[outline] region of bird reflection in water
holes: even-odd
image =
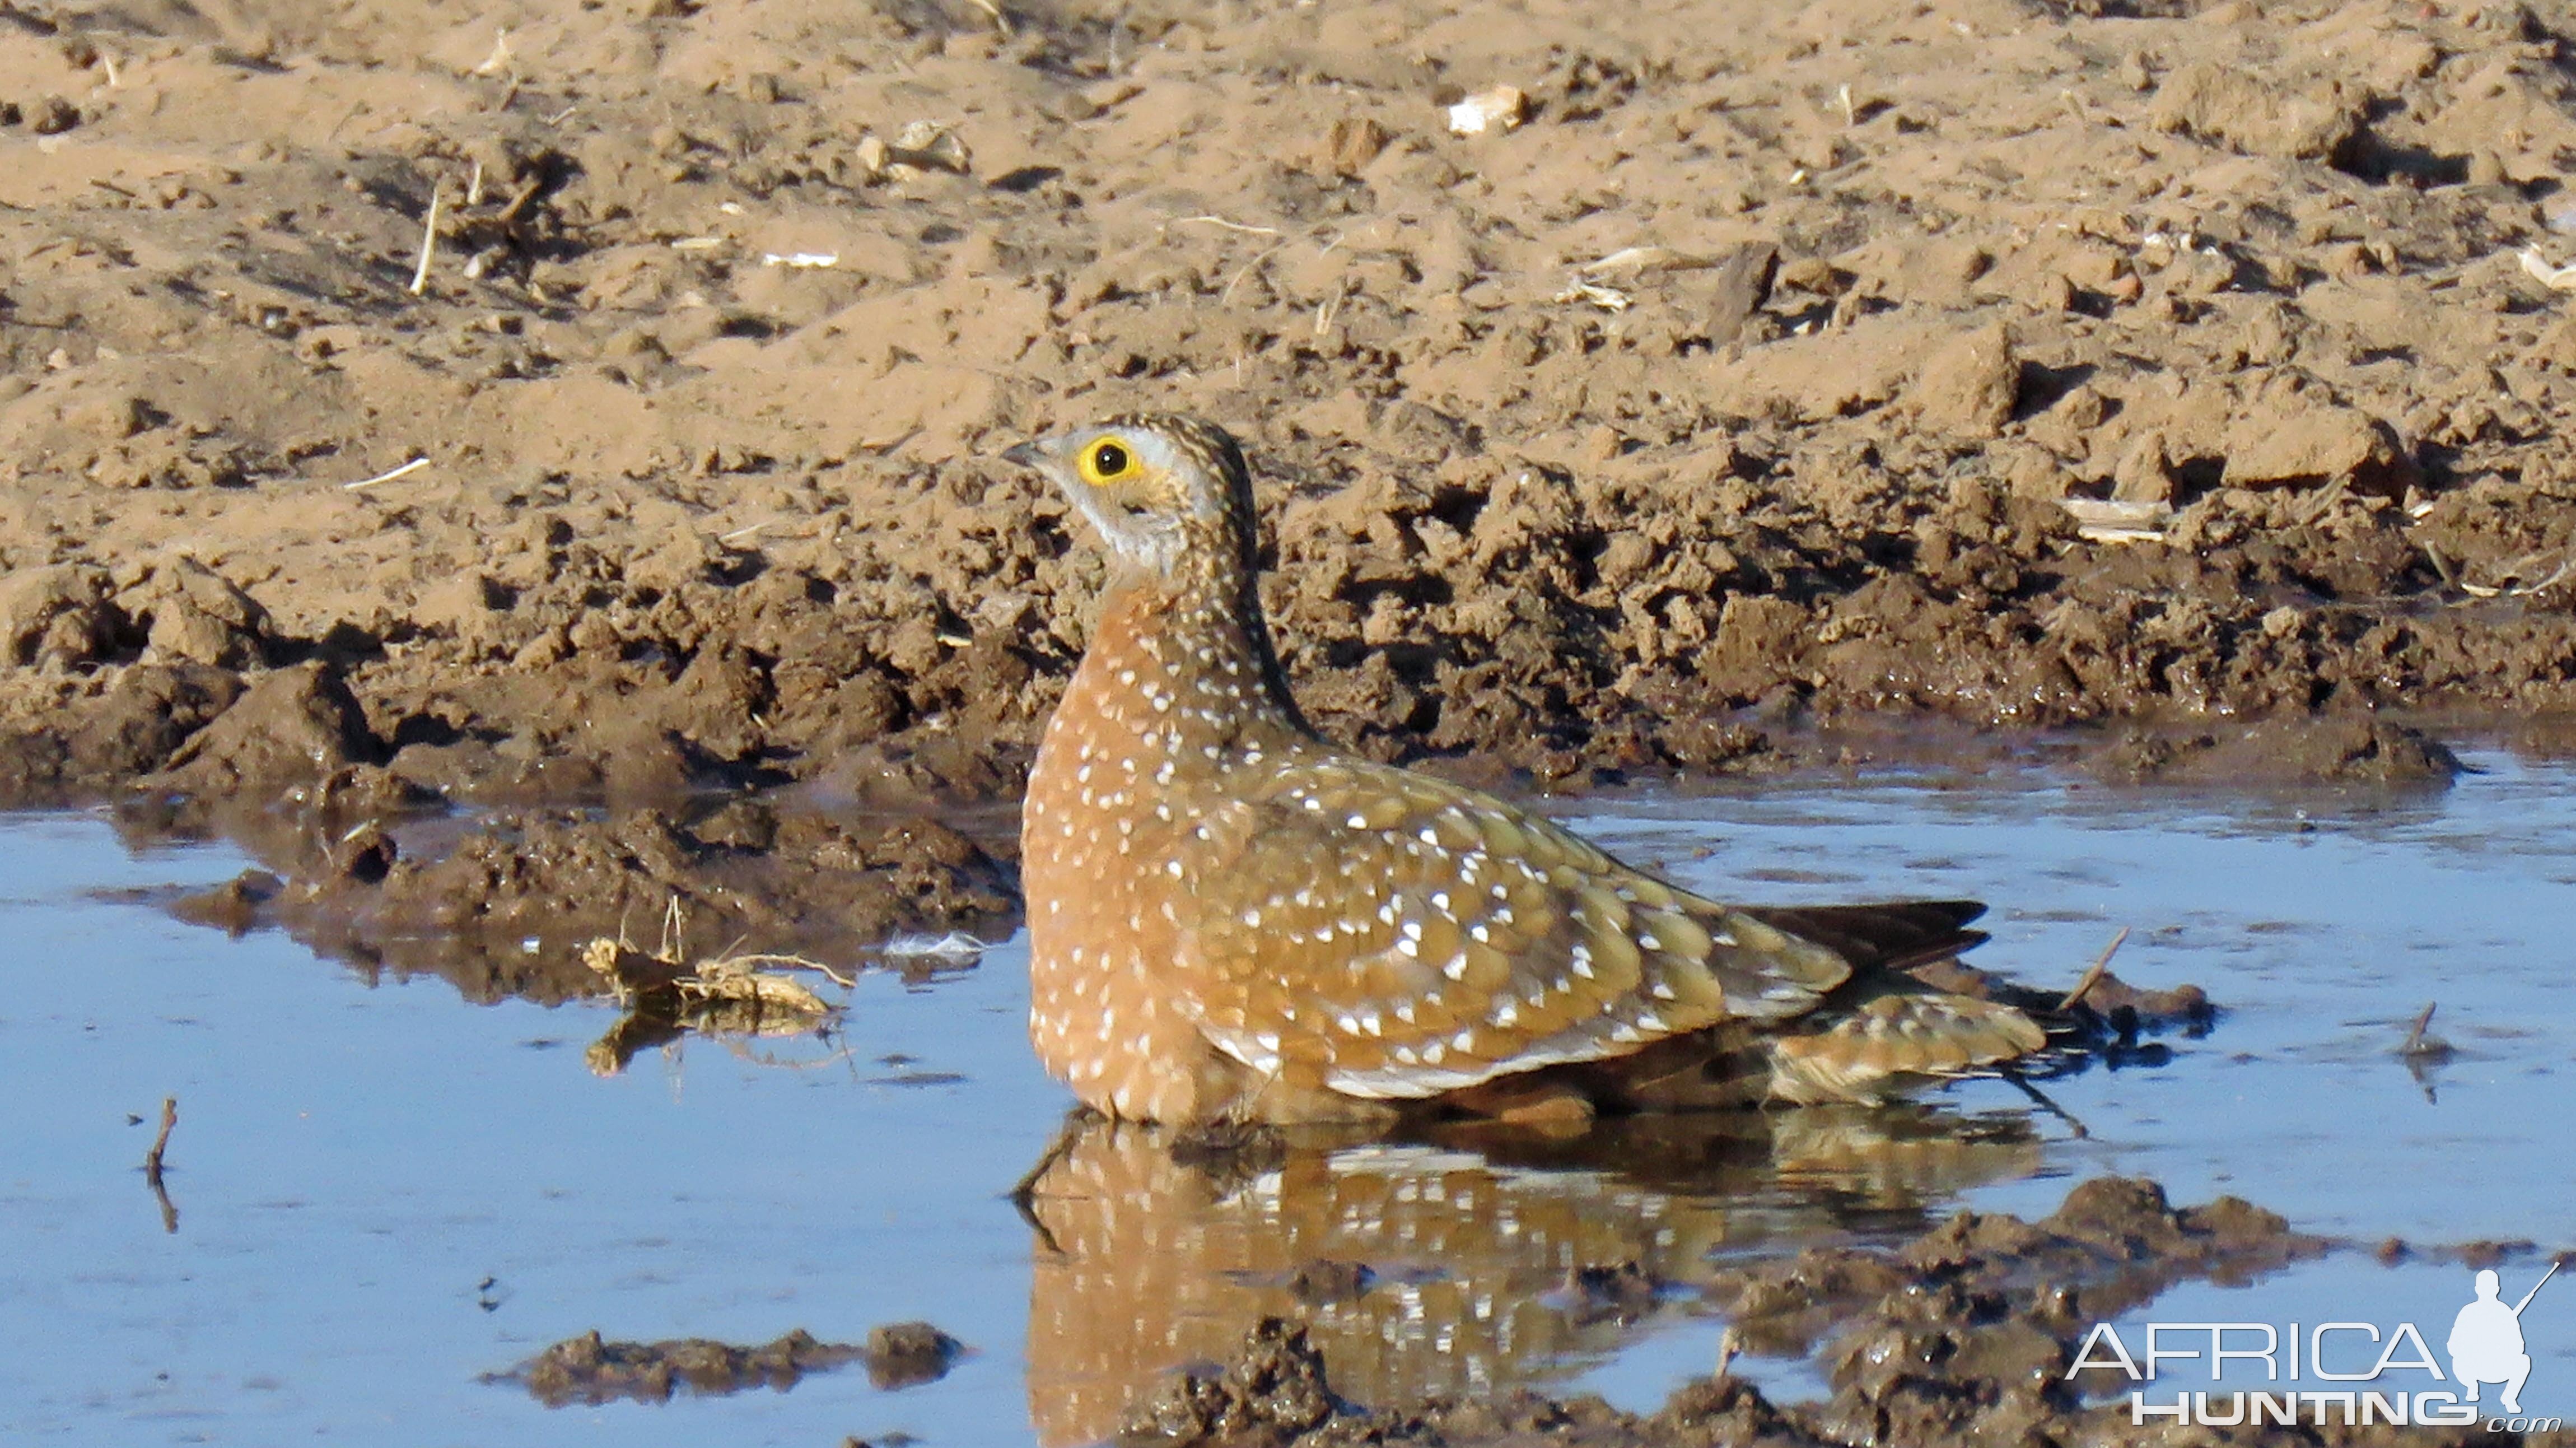
[[[1078,1131],[1032,1185],[1033,1263],[1028,1389],[1038,1439],[1049,1448],[1096,1442],[1118,1431],[1134,1404],[1175,1366],[1226,1357],[1265,1315],[1304,1323],[1340,1394],[1366,1405],[1561,1381],[1620,1347],[1653,1315],[1684,1312],[1721,1261],[1921,1228],[1963,1189],[2035,1173],[2040,1143],[2019,1115],[1974,1119],[1911,1104],[1610,1120],[1574,1135],[1544,1135],[1482,1122],[1410,1140],[1341,1143],[1270,1136],[1212,1155],[1151,1126],[1096,1121]]]

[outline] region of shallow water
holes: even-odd
[[[2360,1247],[2393,1235],[2434,1248],[2485,1239],[2576,1245],[2565,1122],[2576,1118],[2576,771],[2488,756],[2448,793],[2246,797],[2102,790],[2048,775],[1753,785],[1713,796],[1585,801],[1578,827],[1706,892],[1775,902],[1969,894],[1996,905],[1977,963],[2037,982],[2072,981],[2118,925],[2136,928],[2115,969],[2137,985],[2202,984],[2225,1010],[2207,1039],[2163,1038],[2170,1059],[2045,1083],[2060,1116],[1991,1081],[1933,1094],[1924,1113],[1807,1113],[1629,1128],[1577,1147],[1476,1139],[1292,1154],[1274,1170],[1215,1184],[1133,1134],[1093,1132],[1038,1187],[1044,1245],[1001,1196],[1052,1136],[1064,1099],[1027,1058],[1016,948],[925,987],[863,976],[839,1038],[650,1051],[613,1079],[590,1074],[581,1048],[614,1024],[608,1007],[466,1006],[441,982],[370,986],[273,932],[233,941],[151,909],[152,890],[224,880],[247,863],[221,845],[130,852],[90,817],[0,819],[0,1343],[0,1431],[37,1441],[238,1442],[332,1435],[384,1443],[825,1443],[904,1431],[932,1443],[1082,1442],[1108,1429],[1133,1388],[1171,1360],[1226,1350],[1260,1312],[1300,1308],[1351,1397],[1528,1381],[1644,1407],[1710,1363],[1721,1324],[1689,1291],[1712,1262],[1908,1232],[1959,1206],[2045,1214],[2075,1180],[2111,1171],[2157,1177],[2179,1204],[2231,1191],[2356,1247],[2241,1289],[2190,1285],[2123,1321],[2416,1322],[2437,1349],[2470,1274],[2446,1256],[2385,1267]],[[885,1391],[858,1367],[731,1395],[549,1409],[501,1373],[573,1334],[763,1343],[799,1326],[831,1342],[918,1317],[974,1348],[940,1381]],[[2535,1364],[2525,1410],[2576,1411],[2576,1278],[2546,1287],[2523,1316]],[[1637,1259],[1674,1286],[1638,1321],[1565,1290],[1569,1269]],[[175,1232],[137,1170],[165,1094],[181,1100],[167,1181]],[[2427,1000],[2456,1055],[2418,1079],[2393,1051]],[[1317,1259],[1368,1264],[1366,1291],[1318,1290],[1294,1274]],[[1816,1386],[1803,1362],[1740,1364],[1783,1392]],[[2508,1299],[2540,1275],[2529,1253],[2501,1263]]]

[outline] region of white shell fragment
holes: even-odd
[[[1625,311],[1632,303],[1632,297],[1620,289],[1585,281],[1579,275],[1569,281],[1569,285],[1551,299],[1559,303],[1586,303],[1611,312]]]
[[[2090,542],[2119,544],[2163,541],[2174,511],[2169,504],[2157,501],[2118,501],[2066,497],[2058,505],[2076,522],[2079,537]]]
[[[2576,290],[2576,265],[2554,266],[2535,248],[2527,247],[2517,255],[2524,272],[2548,288],[2561,291]]]
[[[906,124],[891,143],[873,134],[861,138],[854,156],[868,180],[874,181],[911,172],[944,171],[963,176],[971,172],[971,153],[963,140],[940,123],[917,120]]]
[[[1636,275],[1708,268],[1718,264],[1718,258],[1679,251],[1658,245],[1643,245],[1623,248],[1582,265],[1578,270],[1583,276],[1596,279],[1621,275]]]
[[[1447,123],[1453,134],[1470,136],[1516,129],[1526,117],[1527,98],[1520,89],[1508,85],[1499,85],[1469,96],[1448,108]]]

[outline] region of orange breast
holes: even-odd
[[[1022,820],[1023,884],[1029,910],[1032,1042],[1043,1064],[1090,1106],[1114,1117],[1174,1122],[1200,1120],[1224,1106],[1241,1073],[1202,1037],[1170,976],[1178,901],[1162,863],[1172,854],[1174,789],[1191,787],[1169,765],[1180,749],[1178,711],[1154,707],[1171,684],[1159,645],[1137,628],[1138,601],[1113,599],[1093,643],[1047,730],[1031,776]]]

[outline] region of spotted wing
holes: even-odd
[[[1744,913],[1694,898],[1628,869],[1571,833],[1466,788],[1358,760],[1332,758],[1288,765],[1184,831],[1176,862],[1192,903],[1178,924],[1178,959],[1200,1029],[1220,1049],[1258,1071],[1364,1098],[1420,1098],[1542,1066],[1626,1055],[1652,1041],[1730,1017],[1780,1018],[1804,1013],[1850,973],[1844,958]]]
[[[1772,1068],[1771,1097],[1793,1103],[1875,1100],[1900,1088],[1909,1078],[1953,1076],[2044,1050],[2047,1037],[2039,1024],[2011,1005],[1934,991],[1896,976],[1875,981],[1853,1001],[1837,1000],[1832,1020],[1813,1018],[1818,1028],[1773,1037],[1767,1042]]]

